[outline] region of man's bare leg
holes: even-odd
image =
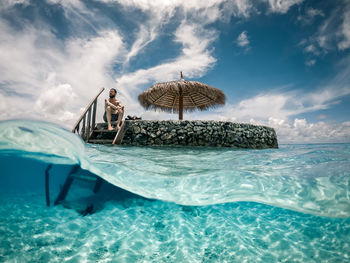
[[[118,110],[118,116],[117,127],[116,127],[118,131],[120,128],[120,124],[123,118],[124,112],[124,107],[123,107],[119,109]]]
[[[108,130],[113,130],[113,128],[111,124],[111,108],[112,107],[108,106],[106,108],[106,115],[108,126]]]

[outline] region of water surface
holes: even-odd
[[[79,137],[53,124],[24,120],[0,121],[0,262],[29,261],[60,262],[64,260],[74,262],[86,261],[91,262],[264,262],[348,262],[350,254],[350,144],[301,145],[281,145],[279,149],[253,150],[240,150],[227,148],[145,147],[118,147],[84,144]],[[97,174],[106,180],[98,194],[94,195],[90,184],[74,183],[67,199],[83,206],[91,202],[95,204],[96,213],[83,217],[74,209],[66,209],[62,205],[46,207],[44,183],[45,169],[52,163],[50,174],[50,194],[52,203],[73,165],[79,164],[81,174]]]

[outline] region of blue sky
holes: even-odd
[[[184,113],[184,119],[223,120],[268,125],[275,128],[280,142],[291,143],[350,142],[350,2],[345,0],[324,1],[282,0],[214,0],[210,1],[132,0],[3,0],[0,4],[0,119],[23,118],[43,119],[70,128],[77,119],[84,108],[101,87],[109,88],[116,87],[126,108],[126,115],[138,115],[146,119],[176,119],[178,115],[144,110],[137,101],[137,96],[154,83],[179,79],[179,72],[183,71],[185,79],[200,81],[220,89],[225,93],[227,98],[225,106],[203,112]],[[100,100],[98,117],[101,121],[103,111],[102,98],[107,96],[107,90]]]

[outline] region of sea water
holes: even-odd
[[[350,144],[298,145],[280,145],[280,149],[248,150],[225,148],[181,147],[121,147],[85,144],[78,136],[53,124],[29,120],[12,120],[0,122],[0,262],[328,262],[350,262]],[[98,175],[105,180],[97,195],[92,191],[94,184],[74,181],[66,198],[67,205],[52,205],[71,169],[77,164],[79,168],[77,173],[83,175]],[[45,174],[49,174],[50,206],[46,206],[45,191]],[[83,217],[81,213],[88,204],[93,204],[93,213]]]

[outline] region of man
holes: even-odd
[[[109,100],[105,99],[105,112],[103,117],[104,121],[108,123],[108,130],[114,130],[114,129],[111,124],[112,121],[117,121],[117,125],[116,127],[118,131],[120,128],[120,124],[123,117],[124,111],[124,106],[116,99],[116,95],[117,93],[116,89],[112,88],[109,92]]]

